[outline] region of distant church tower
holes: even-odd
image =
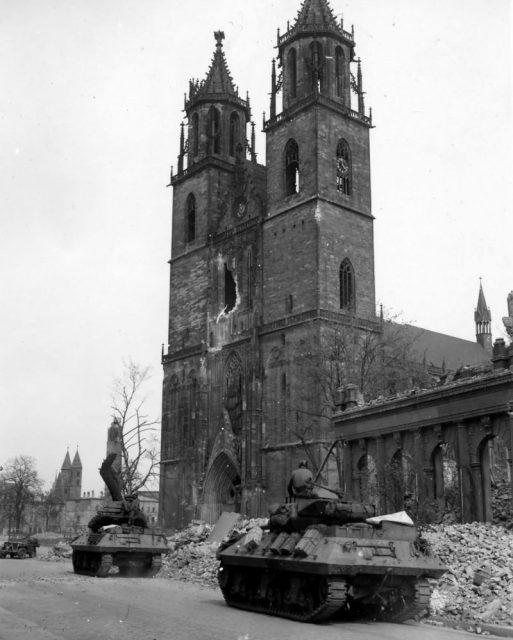
[[[57,494],[63,501],[79,499],[81,497],[82,485],[82,465],[79,454],[77,449],[72,463],[69,454],[68,450],[55,483],[55,489]]]
[[[480,283],[477,306],[474,314],[474,318],[476,327],[476,341],[487,351],[491,354],[493,346],[492,342],[491,323],[491,314],[486,302],[482,286],[482,283]]]
[[[237,510],[254,515],[265,514],[268,504],[282,499],[291,469],[305,456],[305,439],[310,457],[318,461],[331,437],[330,417],[324,414],[320,392],[300,364],[301,352],[321,342],[326,327],[374,326],[375,318],[373,219],[371,212],[369,136],[372,122],[364,107],[361,64],[354,56],[354,35],[335,19],[327,0],[305,0],[293,25],[277,40],[278,58],[272,65],[270,117],[263,122],[266,135],[266,167],[257,163],[249,98],[241,99],[230,75],[223,50],[224,32],[215,32],[216,47],[206,79],[191,81],[185,105],[187,124],[181,124],[177,173],[172,176],[173,208],[168,346],[162,357],[164,371],[161,452],[160,510],[164,527],[182,526],[196,516],[213,522],[223,510]],[[282,95],[282,110],[278,113],[277,100]]]

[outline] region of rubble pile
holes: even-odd
[[[163,558],[163,564],[159,576],[185,581],[212,587],[217,587],[217,572],[219,563],[216,559],[215,555],[219,545],[219,541],[211,542],[207,540],[213,528],[207,524],[197,522],[167,538],[170,551]],[[229,533],[228,537],[241,535],[258,526],[267,523],[267,519],[241,519]]]
[[[434,552],[449,569],[440,579],[431,599],[430,615],[477,625],[485,623],[513,626],[513,532],[502,526],[475,522],[468,524],[446,524],[430,526],[422,535],[430,542]],[[168,538],[169,552],[163,559],[163,566],[159,576],[217,588],[217,572],[219,564],[215,557],[220,542],[208,540],[212,526],[197,522]],[[267,519],[241,519],[229,533],[227,537],[242,535],[266,525]]]
[[[424,532],[423,536],[429,540],[435,553],[448,568],[448,572],[441,577],[431,599],[430,614],[468,623],[481,623],[513,626],[513,532],[501,526],[475,522],[468,524],[436,525]]]
[[[509,529],[513,529],[513,504],[511,498],[511,483],[508,481],[499,481],[501,482],[496,482],[492,488],[492,499],[493,521],[506,527]]]
[[[71,546],[67,543],[63,541],[60,541],[55,544],[43,554],[42,553],[39,557],[40,560],[49,561],[57,561],[66,560],[72,557],[72,550]]]

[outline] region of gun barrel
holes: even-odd
[[[104,460],[100,468],[100,474],[106,485],[114,501],[121,501],[123,498],[118,474],[113,470],[112,466],[117,454],[115,453],[111,453]]]

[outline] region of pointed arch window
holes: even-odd
[[[291,48],[288,53],[287,58],[287,67],[289,82],[288,84],[289,88],[289,94],[290,98],[296,98],[297,94],[297,56],[295,48]]]
[[[353,311],[355,310],[355,279],[354,270],[350,260],[346,258],[341,263],[339,274],[340,300],[340,308],[344,310]]]
[[[193,155],[197,157],[199,150],[199,117],[197,113],[194,113],[192,117],[192,143]]]
[[[293,139],[289,139],[285,148],[285,173],[286,195],[294,194],[299,192],[299,150],[297,142]]]
[[[348,196],[352,194],[352,164],[350,148],[346,140],[342,139],[338,142],[336,153],[336,185],[337,191]]]
[[[192,193],[187,197],[186,206],[186,242],[191,242],[195,239],[196,235],[196,208],[195,197]]]
[[[345,60],[344,53],[342,47],[336,47],[335,54],[335,81],[336,97],[343,97],[344,93],[344,72]]]
[[[220,154],[221,146],[220,114],[219,110],[212,106],[208,112],[206,133],[207,139],[207,155]]]
[[[252,250],[250,246],[247,255],[247,295],[248,307],[251,311],[253,308],[253,261]]]
[[[324,93],[324,59],[322,46],[319,41],[314,40],[310,45],[311,56],[310,61],[313,89],[315,93]]]
[[[229,146],[229,150],[230,156],[234,157],[236,154],[236,150],[239,143],[240,137],[240,120],[239,116],[236,112],[232,112],[230,118],[230,129]]]

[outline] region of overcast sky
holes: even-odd
[[[168,185],[170,164],[176,166],[183,99],[190,77],[205,77],[215,48],[214,29],[225,31],[224,49],[232,75],[243,96],[249,91],[257,131],[261,131],[262,111],[269,113],[270,70],[278,26],[283,33],[300,6],[300,0],[189,0],[0,0],[0,210],[2,237],[0,290],[2,339],[0,349],[0,464],[21,453],[36,458],[37,468],[49,487],[69,448],[72,457],[77,446],[84,466],[83,491],[102,487],[97,470],[105,451],[106,431],[111,420],[110,389],[128,357],[154,369],[148,389],[148,413],[159,418],[162,374],[160,362],[161,343],[166,342],[172,193]],[[331,0],[334,13],[344,18],[347,31],[354,23],[357,56],[361,56],[366,103],[374,109],[371,148],[377,302],[419,326],[471,340],[475,339],[473,316],[481,276],[496,338],[504,335],[501,317],[506,314],[506,295],[513,289],[512,246],[512,214],[511,25],[508,0]],[[264,141],[261,133],[256,141],[259,160],[264,161]]]

